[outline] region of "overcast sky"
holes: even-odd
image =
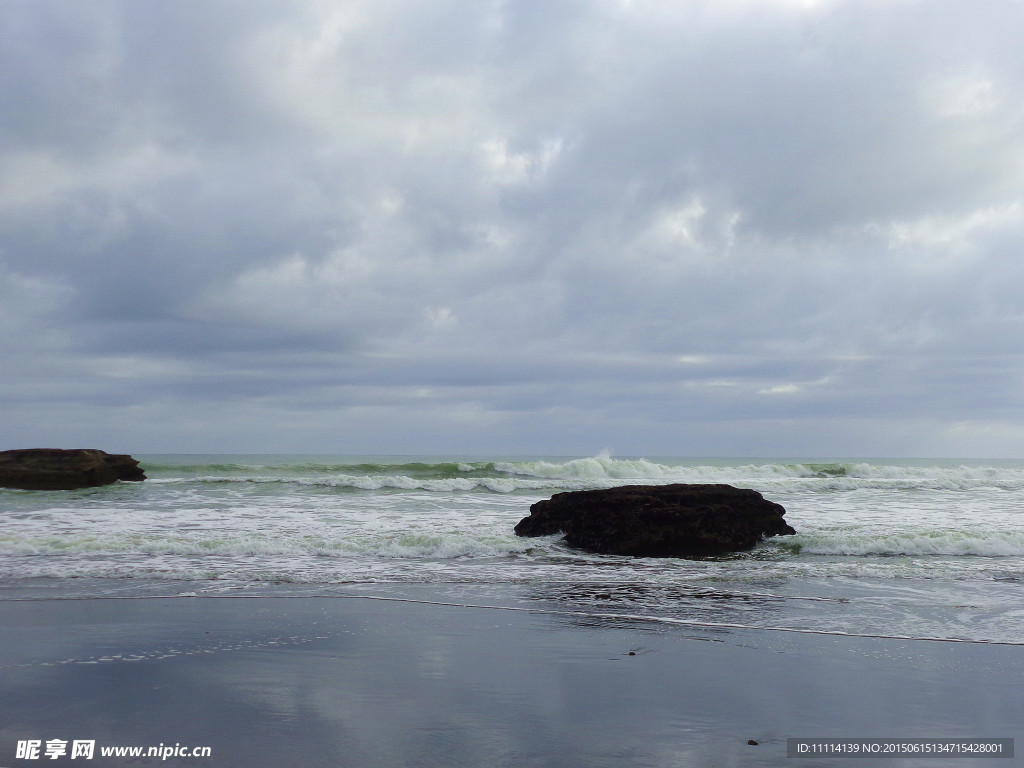
[[[0,0],[0,447],[96,447],[119,452],[214,452],[584,454],[711,456],[1024,456],[1024,4],[1018,0],[461,0],[66,0]]]

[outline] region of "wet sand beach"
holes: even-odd
[[[850,765],[849,758],[787,759],[787,738],[1019,738],[1024,720],[1024,649],[1018,646],[904,640],[681,626],[608,617],[436,604],[452,601],[449,593],[421,590],[411,600],[375,599],[370,595],[319,597],[202,597],[0,601],[0,766],[46,765],[347,766],[701,766]],[[95,742],[93,759],[47,758],[43,751],[51,740]],[[168,758],[100,755],[101,747],[176,748]],[[921,759],[911,765],[1010,766],[1020,759]],[[40,759],[17,759],[18,745],[40,741]],[[876,757],[854,765],[907,765],[906,758]],[[209,748],[209,757],[185,756],[193,747]]]

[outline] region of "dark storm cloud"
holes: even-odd
[[[0,396],[11,415],[9,443],[88,442],[103,434],[150,449],[591,451],[607,446],[634,452],[1024,452],[1020,370],[1024,304],[1016,288],[1024,277],[1024,68],[1016,37],[1024,10],[1017,2],[717,2],[333,3],[81,4],[44,1],[6,4],[0,51],[0,351],[7,371]]]

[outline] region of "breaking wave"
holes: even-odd
[[[64,536],[12,535],[0,537],[0,556],[30,557],[79,555],[112,556],[127,554],[157,556],[164,555],[199,556],[206,558],[227,557],[285,557],[308,556],[319,558],[338,558],[354,556],[443,559],[495,557],[527,552],[537,547],[537,541],[498,533],[447,531],[442,532],[416,531],[387,531],[363,534],[348,532],[343,535],[312,535],[277,530],[266,533],[248,531],[236,535],[224,534],[219,535],[206,531],[192,533],[136,534],[114,533],[109,534],[85,533]]]
[[[1003,531],[939,530],[926,529],[917,531],[904,530],[890,534],[854,530],[801,533],[793,537],[775,539],[772,545],[797,554],[843,556],[869,556],[880,557],[893,556],[1010,557],[1024,557],[1024,531]]]
[[[615,458],[604,452],[593,457],[539,460],[352,462],[231,463],[185,464],[142,461],[152,483],[283,483],[367,491],[393,490],[400,491],[512,493],[518,491],[577,490],[635,483],[725,483],[766,490],[778,489],[840,491],[874,488],[898,490],[970,490],[980,488],[1024,490],[1024,468],[957,464],[887,464],[868,462],[723,462],[710,463],[648,460],[644,458]]]

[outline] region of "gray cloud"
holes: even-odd
[[[169,450],[577,453],[604,448],[647,454],[1024,454],[1021,365],[1024,210],[1024,65],[1015,36],[1024,8],[1017,2],[860,3],[840,0],[665,4],[645,2],[502,3],[348,3],[81,4],[44,1],[8,5],[0,49],[0,355],[6,371],[0,389],[11,445],[103,443],[138,452]]]

